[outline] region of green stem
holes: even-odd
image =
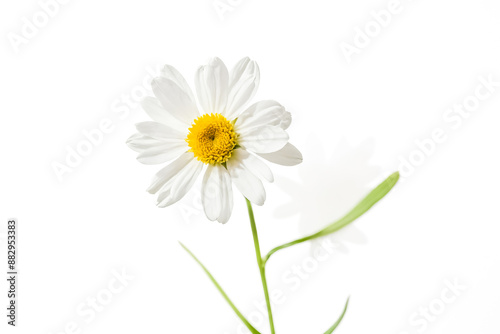
[[[261,278],[266,301],[271,331],[271,334],[275,334],[274,324],[273,319],[270,301],[265,271],[265,263],[262,259],[258,237],[258,235],[254,217],[252,206],[250,201],[245,198],[246,200],[252,231],[257,260],[258,265]]]

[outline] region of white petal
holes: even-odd
[[[212,221],[218,220],[222,223],[226,223],[228,220],[232,210],[232,197],[231,178],[226,168],[219,164],[215,165],[209,165],[203,179],[202,192],[202,201],[206,215]],[[229,206],[229,215],[227,215],[228,209]]]
[[[177,157],[178,157],[190,149],[187,144],[188,143],[180,141],[182,142],[176,142],[164,143],[157,146],[152,147],[142,152],[137,156],[137,160],[142,163],[150,165],[164,163]]]
[[[288,128],[291,122],[291,114],[285,110],[283,106],[277,102],[272,100],[263,100],[265,101],[260,101],[252,105],[239,116],[235,124],[236,130],[240,132],[248,131],[248,130],[266,125],[278,126],[284,129]]]
[[[149,193],[154,194],[158,192],[165,184],[171,180],[187,165],[192,161],[195,160],[194,156],[192,152],[186,152],[177,159],[162,169],[156,174],[147,190]]]
[[[267,160],[274,163],[286,166],[292,166],[300,164],[303,160],[302,154],[296,147],[289,143],[288,143],[280,150],[275,152],[264,154],[257,154]]]
[[[158,198],[158,206],[163,208],[171,205],[175,203],[185,196],[192,187],[203,168],[204,164],[196,159],[193,159],[182,169],[177,174],[174,179],[164,185],[160,190]]]
[[[243,106],[254,96],[258,88],[260,80],[260,73],[259,68],[256,62],[251,60],[247,57],[239,61],[235,66],[231,72],[229,84],[229,91],[226,109],[224,114],[226,118],[231,119],[237,116],[240,109]]]
[[[133,150],[140,153],[152,147],[154,147],[163,144],[162,140],[142,135],[143,134],[137,133],[128,138],[126,142],[127,145]]]
[[[241,148],[239,148],[234,150],[232,154],[232,159],[236,155],[237,159],[250,171],[255,175],[269,182],[273,182],[274,178],[271,169],[262,161],[258,158],[251,154],[247,151]]]
[[[163,107],[175,117],[186,125],[190,125],[199,115],[196,105],[189,92],[187,92],[174,81],[167,79],[164,77],[158,77],[152,80],[152,88],[155,95]]]
[[[266,197],[266,193],[261,180],[246,168],[239,158],[238,154],[231,157],[226,163],[232,181],[236,186],[241,193],[249,200],[257,205],[263,205],[265,201]]]
[[[284,147],[288,141],[289,137],[285,130],[277,126],[261,126],[238,132],[239,136],[238,144],[247,149],[256,153],[269,153],[277,151]]]
[[[228,90],[228,85],[229,77],[227,68],[219,58],[213,58],[208,64],[199,68],[195,77],[195,85],[199,101],[205,113],[223,113],[226,106]]]
[[[189,147],[185,140],[177,139],[161,139],[145,136],[139,133],[128,138],[127,145],[136,152],[140,153],[137,158],[141,163],[148,164],[157,164],[166,162],[180,156],[180,155],[189,150]]]
[[[292,117],[290,112],[285,112],[282,116],[282,118],[280,122],[279,126],[285,130],[288,129],[291,124],[292,120]]]
[[[151,119],[155,121],[166,125],[176,130],[181,131],[188,128],[187,124],[180,121],[176,118],[162,106],[159,100],[153,97],[145,97],[141,102],[142,107]]]
[[[182,133],[182,132],[178,130],[161,123],[151,121],[136,123],[136,128],[141,135],[165,141],[181,141],[186,139],[187,135],[187,128],[186,133]]]
[[[179,71],[172,66],[168,65],[165,65],[161,71],[160,75],[165,78],[172,81],[179,86],[182,90],[188,94],[192,101],[195,101],[194,96],[191,89],[189,85],[185,79]]]
[[[223,196],[226,200],[225,204],[223,206],[222,211],[220,215],[217,220],[221,223],[223,224],[227,223],[231,216],[233,208],[233,200],[232,183],[230,179],[229,182],[225,183],[225,184],[222,190],[223,192]]]

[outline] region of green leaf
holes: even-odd
[[[253,334],[260,334],[248,321],[236,307],[212,275],[207,269],[196,257],[187,247],[180,242],[179,243],[192,257],[202,268],[207,275],[222,295],[226,301],[231,307],[236,314],[251,332]]]
[[[263,260],[265,264],[271,256],[276,252],[282,249],[307,241],[333,233],[343,228],[358,218],[366,212],[392,189],[399,179],[399,172],[395,172],[373,190],[346,215],[345,216],[316,233],[279,246],[270,251]]]
[[[324,334],[329,334],[333,333],[333,332],[338,326],[342,320],[347,310],[347,309],[349,302],[349,298],[348,298],[345,305],[344,309],[341,315],[337,321],[333,324],[333,326],[328,329]]]

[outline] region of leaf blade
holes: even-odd
[[[347,310],[350,298],[347,299],[347,300],[343,311],[339,318],[324,334],[329,334],[333,333],[333,332],[338,326],[342,320]]]
[[[392,174],[376,187],[348,213],[343,217],[314,234],[298,239],[274,248],[268,253],[264,259],[265,264],[271,256],[276,252],[280,250],[300,243],[318,238],[335,232],[348,225],[366,212],[389,192],[399,180],[399,171]]]
[[[185,245],[180,242],[179,243],[184,249],[201,267],[224,298],[236,314],[251,332],[253,334],[262,334],[256,330],[248,321],[238,309],[230,299],[222,288],[205,266],[198,259]]]

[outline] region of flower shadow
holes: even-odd
[[[283,177],[277,180],[277,185],[289,195],[289,201],[276,209],[274,214],[276,218],[287,218],[298,216],[298,228],[301,236],[311,235],[344,215],[362,199],[371,189],[371,185],[380,175],[382,168],[370,163],[375,147],[373,140],[367,140],[354,147],[344,139],[340,140],[332,155],[325,151],[315,138],[311,137],[306,145],[305,151],[309,153],[298,167],[299,176],[298,181]],[[349,252],[348,243],[357,244],[367,244],[367,238],[359,229],[352,225],[329,237],[337,252],[345,254]],[[311,252],[318,247],[322,237],[311,242]]]

